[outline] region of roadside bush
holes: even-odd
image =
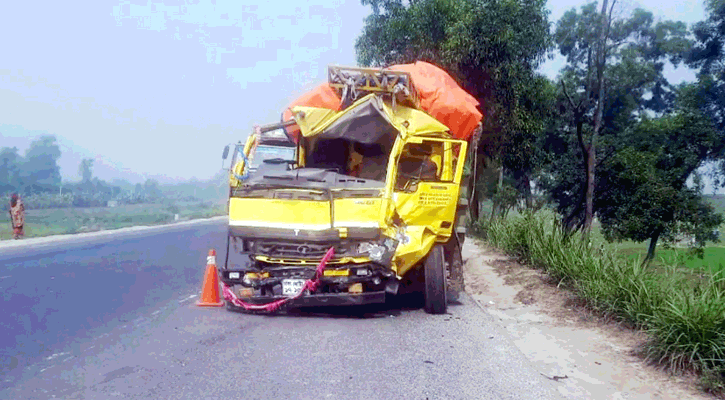
[[[29,210],[35,209],[64,208],[73,207],[75,196],[71,193],[61,194],[40,193],[38,194],[32,194],[22,197],[25,208]]]
[[[578,234],[571,235],[564,232],[559,221],[554,217],[527,212],[520,216],[474,224],[473,231],[493,246],[501,249],[525,263],[544,270],[551,276],[565,284],[593,309],[648,332],[651,338],[643,350],[646,358],[664,365],[674,372],[690,369],[702,373],[703,385],[712,390],[724,388],[725,354],[725,276],[721,273],[712,274],[705,279],[697,279],[691,274],[686,274],[673,265],[662,269],[653,269],[643,266],[641,259],[627,260],[605,246],[594,246]]]
[[[73,208],[106,207],[109,201],[114,200],[120,205],[129,204],[150,204],[155,202],[153,200],[143,195],[139,195],[128,192],[121,192],[113,196],[107,193],[90,193],[77,191],[73,192],[68,191],[62,194],[54,193],[39,193],[35,194],[21,195],[25,206],[27,210],[33,210],[57,208]]]

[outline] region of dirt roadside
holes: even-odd
[[[619,326],[615,323],[605,322],[578,306],[570,294],[556,288],[542,272],[524,267],[511,258],[486,246],[482,241],[468,237],[463,248],[463,255],[466,290],[481,306],[498,319],[511,336],[515,344],[541,374],[557,382],[560,393],[570,399],[651,399],[673,400],[680,399],[717,399],[698,390],[694,377],[674,376],[646,363],[636,355],[636,347],[646,339],[644,335]]]

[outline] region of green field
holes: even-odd
[[[715,271],[725,268],[725,242],[722,241],[718,243],[710,243],[704,250],[704,255],[702,259],[689,255],[687,247],[680,247],[666,248],[659,242],[652,265],[673,265],[684,266],[690,268]],[[619,250],[619,252],[628,258],[645,257],[649,243],[648,241],[638,243],[630,241],[612,244]],[[709,195],[704,197],[715,207],[717,212],[725,215],[725,195]],[[596,231],[602,242],[605,241],[597,229]],[[720,228],[721,232],[725,232],[725,224]]]
[[[687,247],[665,248],[662,242],[658,243],[655,258],[652,262],[652,266],[676,265],[694,269],[699,269],[707,271],[714,271],[722,269],[725,265],[725,237],[718,243],[710,243],[704,250],[704,258],[700,259],[689,254]],[[631,241],[626,241],[619,243],[607,243],[601,233],[599,224],[595,222],[592,231],[593,242],[598,245],[611,246],[624,256],[631,259],[639,258],[644,259],[649,245],[648,241],[638,243]],[[705,197],[715,208],[717,212],[725,215],[725,195],[709,195]],[[484,200],[482,207],[482,215],[486,217],[490,216],[491,208],[491,200]],[[511,217],[519,215],[515,209],[510,212]],[[725,223],[719,230],[725,235]],[[540,212],[547,213],[545,209]]]
[[[159,225],[173,222],[175,213],[179,215],[179,220],[186,220],[226,215],[226,204],[217,202],[203,202],[183,202],[160,204],[146,204],[124,205],[113,207],[42,209],[26,211],[25,238],[39,237],[62,234],[68,234],[106,230],[143,225]],[[0,240],[12,240],[12,231],[9,214],[5,211],[0,217]]]

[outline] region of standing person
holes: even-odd
[[[13,235],[14,239],[18,239],[24,235],[25,209],[22,201],[16,193],[13,193],[11,197],[10,206],[10,210],[11,220],[13,228]]]

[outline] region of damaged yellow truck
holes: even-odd
[[[228,309],[236,310],[265,309],[264,305],[308,306],[353,305],[381,303],[402,289],[423,293],[425,311],[435,314],[445,313],[450,299],[463,289],[461,247],[465,234],[466,201],[459,201],[463,171],[469,143],[480,129],[482,115],[471,106],[476,104],[444,71],[424,62],[382,70],[345,67],[329,67],[329,82],[288,109],[280,123],[257,127],[244,144],[236,143],[229,172],[229,223],[226,261],[219,272]],[[446,118],[457,123],[458,131],[440,121]],[[458,109],[448,103],[458,95]]]

